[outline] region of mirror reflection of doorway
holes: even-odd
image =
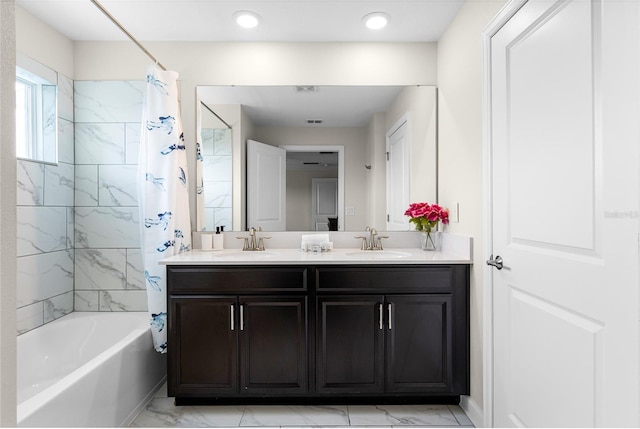
[[[320,231],[337,230],[337,222],[335,228],[331,228],[329,219],[337,219],[337,178],[312,178],[312,224],[315,231]]]
[[[287,230],[325,231],[329,230],[328,218],[338,218],[338,153],[331,151],[287,151],[287,190],[286,194],[287,204]]]

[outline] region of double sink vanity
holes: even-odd
[[[338,246],[329,252],[306,252],[292,248],[278,247],[276,239],[266,251],[243,251],[239,249],[193,251],[165,259],[167,274],[168,337],[168,393],[180,404],[203,402],[216,403],[259,402],[358,402],[441,401],[457,403],[460,395],[469,394],[469,304],[470,238],[443,236],[443,251],[428,252],[406,245],[417,233],[397,233],[396,245],[406,246],[366,251]],[[342,233],[333,233],[338,242]],[[287,246],[286,240],[280,240],[280,246]]]

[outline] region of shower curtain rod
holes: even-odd
[[[165,71],[167,70],[152,54],[119,23],[116,18],[109,13],[97,0],[89,0],[106,16],[127,36],[160,68]]]
[[[204,102],[200,101],[203,106],[217,118],[223,123],[230,129],[232,129],[232,127],[225,121],[215,112],[207,105]]]

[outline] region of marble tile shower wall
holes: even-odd
[[[145,311],[147,307],[140,248],[136,181],[144,83],[140,81],[75,81],[75,311]]]
[[[231,230],[232,222],[232,140],[231,129],[216,129],[208,128],[200,130],[202,138],[203,174],[205,201],[206,225],[206,231],[215,231],[215,226],[224,226],[227,230]]]
[[[50,119],[44,122],[48,124],[57,118],[58,130],[58,164],[50,164],[19,159],[17,165],[17,330],[20,334],[54,320],[73,311],[74,264],[74,136],[73,81],[58,73],[57,116],[53,108],[50,113]],[[45,137],[50,134],[45,128]]]

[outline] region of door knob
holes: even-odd
[[[503,267],[503,259],[498,255],[494,260],[493,255],[491,255],[489,260],[486,261],[486,264],[492,266],[496,267],[500,271]]]

